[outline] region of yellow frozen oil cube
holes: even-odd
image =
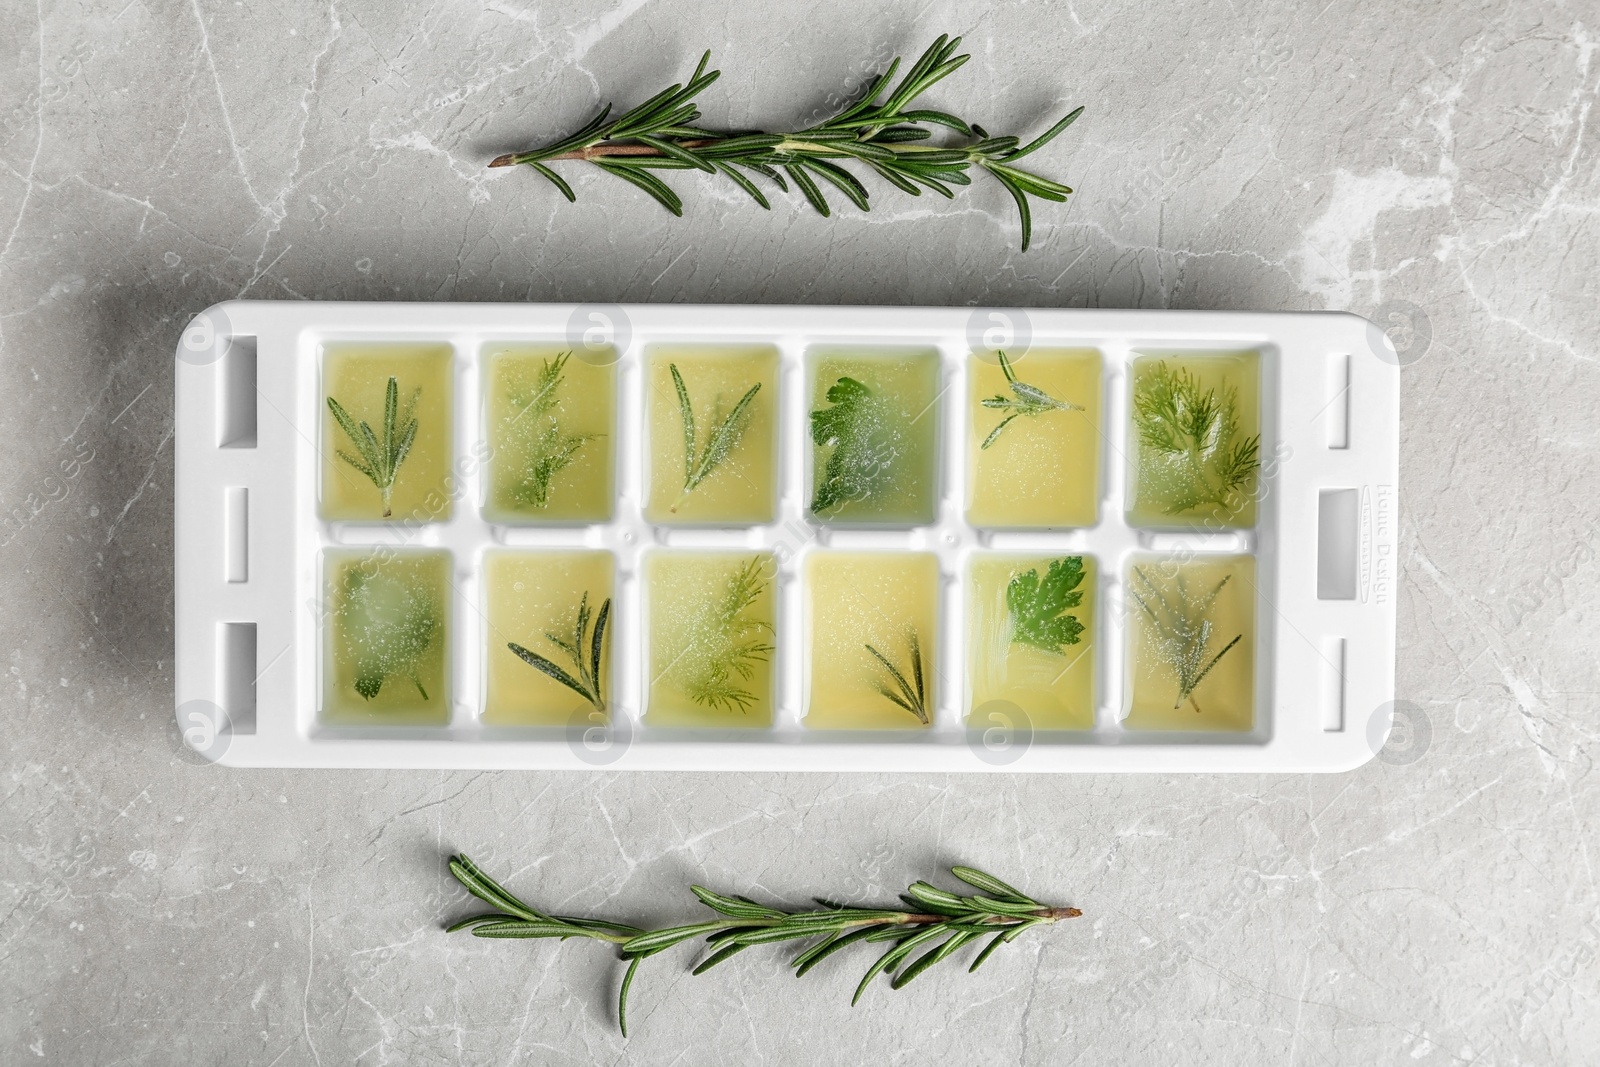
[[[487,724],[565,726],[577,723],[608,722],[614,693],[611,675],[613,635],[616,619],[613,599],[615,560],[607,550],[496,550],[485,554],[482,575],[487,620],[486,692],[482,719]]]
[[[804,597],[809,638],[806,727],[821,729],[921,729],[931,724],[939,685],[938,637],[940,576],[936,556],[927,552],[846,551],[818,551],[807,555],[804,565]]]

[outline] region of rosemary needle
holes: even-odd
[[[585,938],[615,945],[628,966],[618,993],[618,1026],[627,1036],[627,998],[641,962],[678,944],[704,938],[709,952],[691,972],[697,976],[750,947],[789,941],[804,945],[790,962],[799,978],[834,953],[859,943],[887,946],[856,987],[851,1005],[855,1005],[875,978],[888,975],[892,989],[900,989],[932,967],[978,939],[989,938],[967,969],[973,973],[1000,947],[1030,930],[1082,915],[1078,908],[1045,906],[989,874],[970,867],[954,866],[950,873],[977,892],[965,895],[949,892],[924,881],[914,882],[900,898],[911,910],[848,907],[818,898],[816,909],[791,911],[758,903],[747,897],[722,895],[695,884],[690,890],[718,917],[708,921],[653,930],[602,920],[550,914],[528,905],[491,878],[463,854],[450,858],[449,871],[469,892],[495,910],[450,924],[448,932],[464,930],[483,938]]]
[[[864,211],[869,210],[869,190],[842,162],[860,165],[906,194],[917,196],[927,189],[950,200],[956,187],[970,185],[973,169],[997,179],[1014,200],[1021,220],[1021,247],[1025,252],[1031,243],[1032,221],[1029,197],[1063,203],[1072,188],[1018,167],[1016,163],[1049,143],[1079,117],[1084,108],[1076,108],[1025,146],[1017,136],[990,136],[982,127],[947,112],[915,106],[919,96],[966,64],[970,55],[955,55],[961,39],[941,35],[895,84],[901,61],[898,57],[854,101],[827,120],[801,130],[783,133],[710,131],[696,125],[701,113],[693,99],[720,77],[720,71],[707,69],[711,53],[706,51],[688,82],[675,84],[612,120],[610,104],[576,133],[536,149],[498,156],[489,167],[528,165],[556,187],[567,200],[575,202],[576,192],[549,164],[561,161],[584,161],[641,189],[677,217],[683,214],[682,198],[653,172],[661,170],[696,170],[732,181],[765,210],[771,205],[755,178],[765,179],[787,193],[791,181],[815,210],[827,218],[832,210],[824,190],[833,189]],[[954,145],[927,144],[937,126],[964,140]]]

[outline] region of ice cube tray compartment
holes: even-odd
[[[199,708],[220,734],[206,754],[230,765],[281,766],[723,769],[1288,771],[1345,769],[1366,761],[1375,745],[1369,726],[1392,698],[1399,373],[1367,321],[1351,315],[935,308],[393,304],[226,302],[199,315],[179,340],[176,405],[176,701],[186,730]],[[991,321],[1022,325],[1024,352],[1098,354],[1098,519],[1089,527],[979,527],[970,524],[971,361]],[[1135,360],[1245,353],[1257,364],[1262,467],[1255,524],[1242,529],[1130,524],[1130,403]],[[775,520],[738,527],[648,522],[650,359],[697,350],[777,354]],[[771,725],[732,729],[692,725],[695,716],[650,715],[648,553],[703,549],[773,556],[776,631]],[[451,432],[443,479],[453,501],[420,524],[323,514],[328,355],[389,345],[449,351]],[[614,373],[614,506],[609,521],[530,524],[485,503],[490,493],[491,356],[507,350],[550,353],[571,348]],[[926,553],[938,570],[928,726],[905,714],[843,725],[826,714],[809,719],[815,678],[836,682],[826,663],[814,674],[806,639],[815,619],[804,578],[818,553]],[[610,647],[611,724],[578,708],[565,725],[531,725],[488,704],[493,652],[488,561],[541,552],[607,551],[615,560]],[[808,429],[819,361],[921,353],[938,360],[931,520],[916,526],[857,514],[822,522],[809,512],[815,456]],[[449,714],[434,725],[325,714],[331,657],[330,567],[378,547],[448,554],[445,681]],[[1229,684],[1249,691],[1250,708],[1216,729],[1128,719],[1138,682],[1128,582],[1133,561],[1192,557],[1202,563],[1244,556],[1256,578],[1244,602],[1255,630]],[[973,565],[1008,557],[1042,560],[1086,556],[1091,674],[1068,688],[1093,695],[1088,729],[1053,729],[1075,718],[1039,710],[1039,723],[989,699],[974,717],[967,616]],[[244,635],[254,636],[253,679],[243,678]]]

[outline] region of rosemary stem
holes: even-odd
[[[932,925],[950,921],[951,915],[924,913],[898,913],[892,916],[865,918],[841,922],[838,928],[842,930],[870,926],[899,925]],[[1073,907],[1039,908],[1024,915],[999,915],[989,916],[980,921],[984,924],[1001,927],[1014,925],[1023,920],[1040,920],[1050,923],[1081,916],[1081,910]],[[793,918],[789,914],[768,919],[741,919],[733,921],[729,925],[757,927],[775,927],[784,925]]]
[[[600,158],[618,156],[633,156],[656,157],[666,154],[648,145],[598,144],[552,156],[544,156],[537,151],[522,153],[508,153],[497,157],[487,165],[492,168],[512,166],[528,162],[545,162],[579,160],[584,161]],[[696,148],[705,147],[718,143],[721,139],[714,138],[672,142],[681,148]]]
[[[590,146],[551,156],[536,151],[502,154],[487,164],[491,168],[501,168],[532,162],[585,161],[609,157],[639,157],[656,158],[666,156],[665,152],[650,145],[597,143]],[[851,159],[853,154],[829,148],[826,144],[787,140],[762,151],[782,152],[834,159]],[[978,160],[980,153],[934,145],[910,144],[889,144],[880,146],[898,155],[912,156],[925,152],[964,151],[970,160]],[[672,141],[676,147],[687,149],[702,148],[721,143],[725,138],[701,139]]]

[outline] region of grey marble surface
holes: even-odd
[[[0,761],[0,1059],[8,1063],[1294,1063],[1575,1063],[1600,1058],[1594,787],[1600,333],[1599,10],[1591,3],[870,4],[830,0],[795,8],[689,0],[566,3],[11,3],[0,6],[0,596]],[[182,749],[172,716],[172,350],[182,322],[216,300],[256,298],[805,302],[1374,310],[1404,300],[1425,312],[1432,338],[1404,373],[1398,690],[1419,709],[1403,754],[1331,777],[980,777],[238,772],[201,765]],[[791,201],[766,214],[692,175],[679,176],[687,217],[677,221],[614,179],[581,174],[571,207],[529,173],[484,170],[491,155],[579,124],[602,97],[629,103],[685,72],[708,45],[727,74],[707,96],[708,122],[763,125],[808,117],[896,50],[913,53],[942,30],[965,34],[974,60],[938,97],[996,129],[1031,131],[1076,102],[1090,110],[1038,163],[1080,190],[1067,207],[1041,210],[1035,250],[1020,255],[1004,192],[982,185],[951,204],[879,194],[879,210],[822,220]],[[690,913],[683,887],[693,879],[794,902],[814,890],[876,897],[954,862],[975,862],[1087,913],[1068,927],[1018,943],[973,978],[955,968],[849,1009],[850,967],[793,981],[769,953],[690,980],[679,957],[656,961],[635,990],[635,1036],[624,1044],[607,1016],[619,969],[597,946],[485,943],[439,931],[466,908],[442,861],[463,848],[548,906],[654,922]]]

